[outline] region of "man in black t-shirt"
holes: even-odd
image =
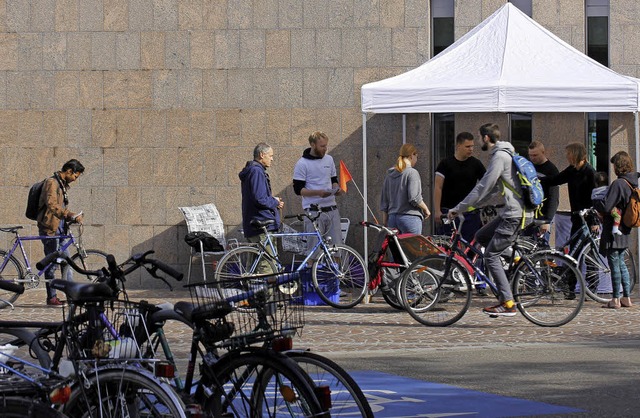
[[[547,158],[544,145],[540,141],[534,140],[528,145],[528,153],[529,159],[533,164],[538,174],[539,178],[548,177],[552,177],[560,173],[557,167]],[[543,182],[542,185],[545,198],[539,218],[544,219],[548,219],[550,223],[540,226],[540,232],[544,234],[545,241],[549,244],[550,232],[550,226],[556,213],[559,203],[559,186],[551,186]]]
[[[440,214],[446,215],[449,209],[453,208],[465,198],[487,171],[481,161],[472,156],[474,147],[474,136],[468,132],[462,132],[456,136],[456,144],[454,156],[442,160],[438,165],[435,173],[434,200],[434,217],[438,234],[446,235],[451,233],[451,226],[442,224]],[[480,215],[475,214],[465,214],[465,220],[461,234],[469,243],[473,238],[475,233],[481,226]]]

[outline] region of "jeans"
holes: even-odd
[[[488,272],[497,287],[500,302],[503,303],[509,300],[513,300],[513,296],[509,282],[502,264],[501,255],[506,249],[512,245],[516,238],[516,233],[520,227],[521,222],[521,218],[511,218],[503,219],[498,217],[481,228],[476,234],[475,239],[481,245],[485,246],[484,257],[485,265]]]
[[[613,298],[620,298],[620,288],[622,284],[623,297],[629,297],[631,289],[630,275],[626,265],[624,262],[624,255],[625,249],[609,249],[607,252],[607,258],[609,266],[611,270],[611,277]]]
[[[276,273],[272,268],[267,260],[263,257],[258,266],[256,273],[261,274],[272,274]],[[262,242],[266,239],[266,235],[267,234],[263,233],[258,235],[246,238],[250,243],[258,243]],[[275,254],[271,246],[267,245],[265,246],[266,252],[275,257],[277,257],[277,247]]]
[[[388,223],[388,227],[392,228],[396,228],[402,233],[410,233],[420,235],[422,234],[422,229],[423,221],[421,217],[414,215],[399,214],[389,214]]]

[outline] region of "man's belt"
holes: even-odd
[[[337,210],[338,208],[335,204],[334,206],[322,207],[318,208],[317,210],[321,211],[322,212],[330,212],[334,210]],[[308,208],[307,210],[312,211],[316,211],[316,209]]]

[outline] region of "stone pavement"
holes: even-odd
[[[640,305],[616,310],[601,308],[601,304],[590,301],[585,302],[582,310],[571,323],[555,328],[540,327],[529,322],[521,315],[511,318],[490,318],[480,312],[480,307],[493,302],[492,298],[474,299],[474,305],[458,323],[448,327],[426,327],[414,321],[408,314],[391,308],[379,297],[374,297],[373,303],[363,304],[348,310],[340,310],[324,306],[305,306],[305,326],[300,337],[295,340],[296,347],[308,347],[320,353],[364,356],[373,355],[392,350],[412,350],[439,349],[447,347],[467,347],[500,344],[568,343],[577,342],[587,343],[640,340]],[[43,288],[28,291],[18,299],[14,310],[5,309],[0,312],[0,319],[59,320],[63,309],[48,307],[44,304],[45,294]],[[144,299],[156,303],[190,300],[189,293],[181,290],[155,289],[151,290],[130,290],[129,295],[132,300]],[[179,338],[186,343],[189,339],[186,334]]]

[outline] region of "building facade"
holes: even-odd
[[[276,158],[270,172],[274,193],[285,199],[285,213],[297,213],[302,207],[291,186],[293,165],[308,145],[308,134],[320,129],[330,136],[330,152],[336,161],[344,160],[358,186],[362,185],[362,115],[360,109],[361,85],[399,74],[425,62],[497,10],[506,1],[500,0],[0,0],[0,154],[5,172],[0,181],[0,225],[26,225],[25,232],[37,232],[37,228],[23,216],[29,185],[51,174],[70,158],[78,158],[87,169],[70,191],[72,209],[85,211],[84,239],[86,246],[112,252],[121,261],[133,252],[155,249],[157,258],[184,269],[190,252],[182,239],[187,231],[178,207],[214,202],[222,215],[228,237],[240,237],[240,188],[238,174],[258,141],[273,144]],[[544,140],[556,165],[564,168],[564,144],[582,140],[594,150],[594,162],[607,161],[610,153],[624,149],[635,155],[633,114],[564,114],[515,114],[406,114],[406,140],[418,145],[425,198],[430,202],[434,163],[450,153],[455,132],[475,132],[482,123],[493,121],[504,127],[513,143],[525,145],[532,139]],[[640,5],[634,0],[532,0],[512,2],[553,33],[621,74],[640,77]],[[367,120],[369,204],[376,217],[383,172],[393,164],[403,139],[402,115],[369,115]],[[347,242],[362,251],[361,231],[354,226],[362,218],[363,200],[352,184],[347,195],[339,199],[340,211],[353,222]],[[153,286],[155,282],[141,275],[130,285]],[[43,252],[37,241],[30,250],[36,260]],[[9,235],[0,241],[7,247]]]

